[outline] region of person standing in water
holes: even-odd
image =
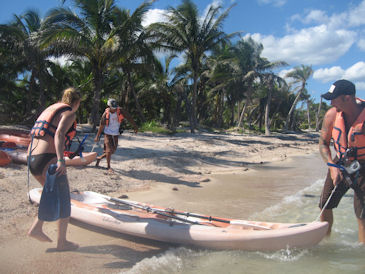
[[[107,163],[107,168],[109,172],[113,172],[111,165],[111,155],[115,153],[118,145],[118,139],[120,126],[125,117],[134,127],[134,131],[137,135],[138,127],[129,113],[118,106],[116,99],[109,99],[107,104],[109,107],[105,111],[102,116],[100,121],[100,125],[94,141],[99,143],[101,133],[104,131],[104,151],[101,156],[97,157],[96,166],[99,166],[100,160],[106,157]]]
[[[61,102],[56,103],[46,108],[38,118],[31,131],[32,141],[28,149],[29,160],[28,158],[29,170],[41,185],[44,186],[46,179],[46,174],[48,169],[51,164],[57,164],[56,174],[61,175],[66,175],[66,167],[64,157],[64,151],[65,147],[76,134],[76,112],[79,107],[81,99],[80,93],[74,88],[68,88],[63,91],[63,96]],[[57,250],[61,251],[78,249],[79,245],[66,240],[66,234],[69,221],[71,204],[70,201],[68,180],[67,179],[60,184],[66,197],[61,197],[63,201],[61,207],[63,210],[60,215],[58,226],[58,233]],[[29,236],[42,241],[53,242],[43,231],[43,226],[44,222],[37,217],[28,233]]]
[[[328,92],[322,95],[323,98],[331,101],[332,108],[327,111],[324,118],[320,136],[319,144],[320,154],[329,167],[322,193],[319,206],[322,210],[329,198],[328,204],[321,215],[321,221],[327,221],[329,224],[328,236],[331,232],[331,228],[333,223],[333,214],[332,209],[337,207],[341,199],[350,187],[354,189],[354,207],[358,225],[358,238],[360,243],[365,243],[365,210],[364,206],[365,192],[365,102],[355,97],[356,92],[354,84],[347,80],[337,80],[330,88]],[[348,177],[348,172],[344,173],[340,169],[338,165],[347,165],[356,160],[360,161],[361,169],[349,175],[351,180],[346,180]],[[330,144],[332,139],[336,154],[334,158],[331,153]]]

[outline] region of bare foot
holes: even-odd
[[[108,172],[109,174],[113,174],[114,172],[112,168],[108,168]]]
[[[28,236],[31,237],[32,237],[40,241],[45,242],[52,242],[52,240],[45,234],[41,231],[39,232],[31,230],[28,232]]]
[[[102,159],[98,159],[97,157],[95,166],[98,167],[101,160]]]
[[[75,250],[79,248],[79,245],[75,243],[68,241],[63,242],[65,243],[59,243],[57,246],[56,250],[59,251],[71,251]]]

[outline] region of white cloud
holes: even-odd
[[[278,7],[284,6],[286,4],[287,0],[258,0],[258,3],[262,5],[272,5]]]
[[[294,21],[299,21],[305,24],[316,23],[323,23],[328,22],[329,19],[325,12],[320,10],[311,10],[306,14],[308,15],[304,16],[301,14],[296,14],[291,17],[291,20]]]
[[[346,70],[344,75],[343,78],[348,79],[354,81],[364,80],[365,78],[365,62],[361,61],[359,62],[358,62]]]
[[[342,68],[338,66],[333,66],[335,67],[327,68],[322,68],[314,71],[313,76],[313,78],[322,82],[325,83],[338,79],[342,78],[342,76],[345,72]]]
[[[357,46],[358,46],[360,50],[365,51],[365,39],[360,39],[357,44]]]
[[[49,57],[48,60],[50,60],[50,61],[55,63],[61,66],[61,67],[65,67],[64,66],[72,64],[72,62],[69,57],[70,56],[61,55],[63,56],[57,57]]]
[[[145,27],[153,23],[166,21],[166,19],[165,15],[167,14],[167,10],[157,9],[151,9],[147,11],[143,19],[142,25]]]
[[[360,96],[358,93],[362,91],[365,91],[365,82],[356,82],[355,84],[357,92],[357,93],[359,96],[359,97],[363,99],[364,97],[365,96]]]
[[[282,70],[278,73],[279,77],[284,78],[286,78],[285,75],[290,72],[294,70],[294,68],[290,68],[292,69],[286,69]]]
[[[350,26],[360,26],[365,24],[365,1],[362,1],[358,6],[352,9],[351,10],[348,14],[348,21]]]
[[[303,14],[296,14],[292,16],[290,21],[284,26],[288,34],[281,37],[256,33],[246,35],[263,44],[264,48],[262,55],[271,61],[280,60],[285,61],[294,66],[299,64],[316,65],[328,64],[334,62],[347,53],[355,43],[361,51],[365,51],[365,38],[359,40],[361,29],[357,27],[365,26],[365,0],[355,6],[355,5],[348,4],[348,9],[340,13],[328,14],[326,11],[317,9],[304,11]],[[296,22],[300,22],[308,26],[301,29],[291,23]],[[273,4],[275,0],[257,0],[262,4]]]
[[[365,78],[365,62],[361,61],[360,61],[345,70],[338,66],[334,66],[330,68],[322,68],[314,71],[313,76],[313,78],[320,81],[324,83],[330,82],[339,79],[347,79],[351,81],[356,82],[362,85],[361,83]]]
[[[271,35],[265,36],[258,34],[249,34],[244,37],[251,36],[254,40],[263,44],[264,48],[262,55],[272,61],[279,60],[283,60],[293,65],[303,64],[312,65],[324,64],[334,61],[347,52],[354,42],[356,36],[355,32],[343,29],[333,31],[325,25],[315,26],[317,27],[305,28],[293,34],[290,34],[280,38],[275,37]]]

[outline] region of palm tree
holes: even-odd
[[[145,122],[145,117],[137,95],[133,78],[136,78],[138,74],[143,74],[147,75],[153,71],[161,72],[162,68],[160,63],[156,58],[153,52],[153,49],[149,42],[149,37],[142,25],[143,18],[153,1],[149,2],[146,2],[136,9],[131,16],[128,11],[124,10],[123,11],[117,10],[115,18],[115,26],[122,26],[117,29],[117,34],[119,38],[118,59],[117,57],[115,67],[121,67],[126,77],[128,87],[122,99],[124,104],[127,104],[127,99],[130,93],[133,95],[138,113],[142,122]]]
[[[194,133],[197,123],[197,96],[198,82],[202,71],[202,57],[217,44],[228,39],[233,35],[227,35],[221,30],[223,22],[233,5],[219,15],[221,8],[220,6],[215,7],[211,6],[203,19],[199,18],[197,6],[191,0],[184,0],[183,3],[176,8],[170,7],[166,16],[166,23],[161,22],[150,25],[150,30],[160,47],[179,53],[183,52],[186,56],[191,67],[192,77],[192,91],[191,128],[191,132]]]
[[[322,101],[323,99],[321,95],[320,100],[320,101],[318,105],[318,109],[316,113],[316,129],[315,127],[316,132],[318,132],[320,127],[320,116],[322,104]]]
[[[32,104],[34,107],[33,95],[38,94],[37,111],[28,120],[32,121],[44,108],[46,99],[45,94],[47,77],[49,79],[49,74],[47,70],[51,63],[47,58],[50,56],[50,52],[40,49],[38,45],[38,39],[41,28],[41,19],[38,13],[32,10],[28,10],[21,16],[14,15],[14,21],[7,25],[0,25],[1,46],[8,50],[8,53],[13,56],[13,62],[18,65],[19,72],[29,72],[30,76],[29,81],[30,81],[28,94],[27,95],[26,114],[30,115]]]
[[[208,98],[209,101],[215,101],[209,104],[215,106],[215,110],[212,116],[217,127],[221,127],[223,124],[224,98],[227,97],[227,103],[229,103],[231,107],[231,112],[235,102],[234,99],[241,89],[241,85],[240,70],[237,66],[237,61],[230,45],[226,44],[222,44],[215,47],[212,52],[211,56],[208,57],[202,75],[209,79],[207,82],[207,88],[209,93]],[[233,111],[231,114],[231,121],[234,114]]]
[[[280,63],[274,64],[273,62],[270,66],[266,59],[261,57],[261,54],[264,48],[262,44],[256,42],[251,38],[247,38],[249,39],[239,41],[233,48],[236,57],[238,62],[238,66],[239,70],[238,75],[240,75],[242,85],[246,90],[246,102],[241,112],[237,126],[240,127],[242,123],[244,114],[251,102],[251,98],[253,91],[253,82],[261,77],[263,72],[271,67],[285,65],[284,63]]]
[[[310,66],[301,65],[300,67],[295,67],[293,71],[287,72],[286,77],[292,78],[294,79],[293,84],[295,84],[299,83],[300,85],[298,89],[298,92],[294,101],[289,111],[286,121],[286,130],[288,130],[290,125],[292,115],[293,115],[294,111],[303,91],[304,91],[306,87],[307,81],[311,76],[313,73],[312,67]]]
[[[64,55],[77,59],[78,58],[86,59],[91,64],[92,70],[94,88],[93,101],[93,105],[91,113],[91,120],[93,124],[93,131],[95,131],[97,121],[99,117],[100,97],[104,82],[104,77],[110,65],[119,58],[120,48],[120,34],[124,28],[128,28],[128,22],[121,22],[117,20],[116,14],[120,13],[119,9],[115,6],[115,0],[72,0],[76,7],[80,10],[79,15],[74,13],[68,8],[61,7],[51,10],[45,20],[42,32],[42,46],[51,49],[56,57]],[[136,9],[135,13],[145,10],[152,2],[146,2]]]
[[[280,88],[284,86],[286,86],[286,84],[285,80],[278,76],[273,73],[264,74],[264,78],[265,84],[267,88],[267,98],[265,108],[265,135],[268,136],[271,134],[270,129],[270,124],[271,124],[269,116],[270,112],[270,106],[274,89],[275,84],[276,85]]]

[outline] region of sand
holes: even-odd
[[[318,151],[318,132],[306,132],[298,134],[274,134],[270,136],[230,133],[224,134],[200,132],[195,134],[181,133],[170,136],[147,133],[135,133],[125,132],[119,139],[119,148],[112,158],[113,175],[107,172],[105,160],[101,161],[99,169],[93,163],[83,168],[69,167],[67,171],[71,190],[90,190],[116,197],[126,195],[141,202],[158,201],[170,195],[180,195],[189,202],[195,212],[211,214],[205,207],[199,207],[199,197],[186,194],[206,188],[216,182],[215,176],[238,174],[250,174],[255,168],[268,162],[287,161],[291,156],[309,155]],[[68,227],[68,239],[81,245],[77,251],[67,252],[55,252],[55,243],[42,243],[25,235],[37,214],[37,206],[29,203],[27,196],[27,166],[12,163],[5,167],[0,167],[0,228],[2,232],[0,236],[0,268],[2,273],[116,273],[130,268],[144,258],[159,254],[173,245],[132,237],[95,228],[73,221]],[[89,133],[84,151],[102,152],[102,147],[93,143],[94,135]],[[45,223],[44,230],[54,242],[57,238],[57,223]],[[39,185],[31,175],[30,188],[39,187]],[[78,129],[86,135],[89,127],[83,126]],[[188,204],[181,204],[183,210],[192,210]],[[160,206],[170,206],[167,202]],[[174,206],[178,207],[180,203],[176,202]]]

